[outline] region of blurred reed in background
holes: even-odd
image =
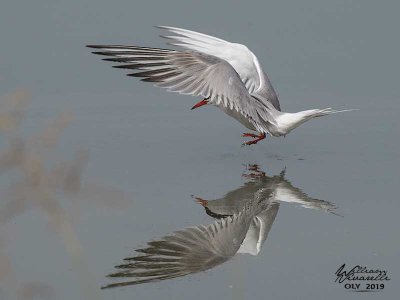
[[[29,94],[21,90],[0,98],[0,179],[0,244],[0,299],[2,294],[13,295],[18,299],[52,299],[56,298],[54,289],[45,282],[32,281],[19,283],[18,276],[13,269],[13,263],[2,250],[6,242],[4,228],[12,225],[10,220],[19,217],[23,218],[22,213],[34,208],[44,212],[50,229],[55,232],[62,241],[70,258],[72,268],[80,284],[85,299],[99,299],[98,288],[95,284],[85,264],[83,250],[72,225],[72,214],[67,212],[60,203],[60,199],[74,200],[74,212],[78,212],[80,202],[90,200],[95,204],[123,207],[127,204],[126,198],[122,192],[115,188],[83,177],[83,172],[89,158],[89,151],[81,147],[76,150],[71,160],[58,160],[55,150],[64,130],[73,120],[71,113],[62,113],[46,124],[41,131],[24,137],[22,127],[27,111]]]

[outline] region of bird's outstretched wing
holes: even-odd
[[[126,258],[124,263],[115,267],[120,270],[108,276],[114,278],[131,278],[127,281],[114,283],[105,286],[102,288],[108,288],[138,284],[175,278],[202,271],[209,269],[223,263],[231,258],[236,254],[242,243],[245,237],[253,217],[251,208],[240,212],[230,217],[217,221],[207,226],[202,225],[195,227],[191,227],[174,232],[172,235],[168,235],[157,241],[149,242],[147,248],[139,249],[135,251],[141,254],[137,256]]]
[[[158,28],[166,30],[174,34],[173,36],[161,36],[170,40],[169,44],[200,52],[220,58],[228,62],[235,70],[239,75],[242,81],[245,85],[250,94],[257,95],[260,100],[264,102],[270,102],[276,109],[280,111],[280,103],[272,85],[267,75],[263,70],[256,56],[244,45],[237,43],[232,43],[209,35],[185,29],[166,26],[157,26]]]
[[[127,75],[135,77],[143,77],[142,81],[152,82],[157,86],[164,87],[171,91],[207,98],[209,102],[218,105],[222,105],[238,112],[248,119],[259,132],[268,132],[266,122],[276,125],[276,116],[279,112],[270,103],[264,104],[258,99],[251,96],[235,70],[228,62],[218,57],[192,50],[180,51],[164,49],[114,45],[87,45],[100,50],[92,53],[110,57],[103,60],[121,63],[116,68],[130,69],[138,71]]]

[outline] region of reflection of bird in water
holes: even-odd
[[[268,177],[265,172],[261,171],[257,165],[249,165],[247,169],[250,173],[244,173],[242,176],[249,179],[244,185],[234,190],[229,192],[220,199],[212,200],[205,200],[199,197],[192,197],[204,207],[207,214],[215,218],[223,218],[234,214],[241,210],[249,199],[251,199],[256,192],[261,189],[266,189],[270,191],[270,199],[271,205],[254,217],[251,223],[247,234],[238,253],[248,253],[256,256],[260,252],[262,245],[265,241],[271,228],[279,209],[279,202],[288,202],[300,204],[303,207],[322,210],[333,213],[336,208],[335,205],[327,201],[316,199],[310,197],[300,189],[293,186],[285,177],[285,169],[278,175]]]
[[[165,236],[159,240],[149,242],[148,247],[135,250],[140,254],[125,259],[123,264],[116,266],[119,271],[108,276],[114,278],[131,278],[131,280],[109,284],[103,288],[109,288],[150,282],[175,278],[207,270],[228,261],[237,253],[249,253],[253,255],[257,255],[266,239],[277,214],[279,207],[277,195],[289,195],[286,199],[296,199],[306,207],[319,208],[323,205],[317,205],[318,201],[333,208],[334,206],[328,202],[310,198],[298,189],[293,187],[284,177],[284,171],[278,176],[268,177],[255,166],[249,166],[253,172],[244,176],[252,179],[243,186],[228,193],[221,199],[209,201],[200,198],[196,198],[205,208],[208,214],[219,219],[213,223],[205,226],[201,225],[180,230]],[[315,203],[306,205],[303,203]]]
[[[270,190],[262,188],[253,194],[253,198],[246,202],[241,210],[228,217],[218,220],[213,223],[206,226],[201,225],[196,227],[191,227],[177,231],[170,235],[168,235],[157,241],[149,242],[147,248],[135,250],[143,255],[141,255],[124,259],[125,263],[115,267],[121,269],[119,272],[109,275],[109,277],[132,277],[133,281],[121,282],[107,285],[103,288],[131,285],[174,278],[189,274],[207,270],[225,262],[234,256],[238,251],[247,234],[250,225],[254,217],[270,206]]]
[[[321,210],[328,212],[334,213],[336,206],[330,202],[310,197],[300,189],[292,185],[290,181],[285,178],[286,168],[279,175],[271,176],[267,176],[265,172],[261,171],[257,165],[250,165],[246,168],[250,173],[243,173],[242,177],[249,179],[243,186],[229,192],[220,199],[212,200],[205,200],[199,197],[194,197],[197,201],[204,206],[207,213],[211,216],[218,216],[230,215],[238,211],[244,204],[258,189],[263,188],[271,189],[272,193],[272,201],[281,202],[295,203],[307,208]]]

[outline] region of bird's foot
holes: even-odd
[[[260,141],[264,139],[265,139],[266,135],[267,134],[263,133],[259,135],[250,136],[253,137],[256,139],[243,143],[242,145],[244,146],[247,145],[251,145],[256,144]],[[249,136],[253,134],[251,134],[246,134],[246,136]],[[243,136],[245,135],[244,133]]]
[[[242,177],[250,179],[260,179],[266,176],[266,173],[261,170],[257,164],[249,164],[246,169],[246,171],[250,171],[250,173],[243,172]]]
[[[244,133],[243,132],[242,137],[248,137],[257,138],[260,136],[252,133]]]
[[[204,198],[196,197],[193,195],[190,196],[194,199],[195,199],[196,202],[200,204],[204,207],[206,207],[208,204],[208,200],[202,199]]]
[[[248,164],[247,169],[247,170],[259,172],[263,172],[261,171],[260,170],[259,165],[255,164]]]

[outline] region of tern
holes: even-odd
[[[180,28],[165,26],[155,26],[173,35],[161,36],[169,40],[168,44],[178,47],[183,50],[177,50],[121,45],[87,45],[87,47],[98,49],[93,54],[108,56],[104,60],[118,63],[114,68],[129,69],[136,71],[127,76],[140,77],[142,81],[153,83],[157,86],[165,88],[171,91],[194,96],[202,97],[203,99],[192,107],[193,109],[206,105],[213,105],[218,107],[224,112],[238,121],[247,128],[258,133],[243,133],[243,137],[254,138],[242,145],[248,145],[255,144],[264,139],[267,134],[276,137],[284,136],[303,123],[318,117],[351,110],[334,110],[330,108],[308,110],[292,113],[282,111],[277,95],[267,75],[263,70],[256,56],[245,45],[234,43],[201,33]]]
[[[124,263],[116,266],[118,271],[107,276],[111,278],[130,278],[130,281],[111,283],[101,288],[111,288],[145,283],[176,278],[203,271],[213,268],[233,258],[241,249],[254,218],[263,211],[271,209],[278,204],[271,202],[270,194],[270,190],[261,188],[254,194],[252,199],[244,204],[241,210],[232,215],[214,222],[208,225],[201,225],[194,227],[190,227],[176,231],[171,234],[165,236],[159,240],[148,242],[148,247],[134,250],[141,255],[125,258]],[[273,220],[270,222],[272,226]]]
[[[211,200],[206,200],[200,197],[192,196],[195,200],[205,208],[205,212],[212,217],[216,218],[220,218],[228,216],[238,212],[244,207],[245,203],[252,199],[257,191],[263,188],[271,189],[271,201],[279,203],[282,202],[295,204],[305,208],[318,210],[337,215],[336,211],[337,207],[331,202],[320,199],[313,198],[299,188],[294,186],[289,180],[285,178],[286,174],[286,168],[281,171],[278,175],[269,176],[256,164],[249,164],[246,168],[246,172],[243,172],[242,177],[247,179],[243,185],[226,193],[222,198]]]
[[[291,182],[285,178],[286,169],[282,170],[279,175],[267,176],[266,173],[259,169],[259,165],[250,165],[246,168],[250,173],[243,172],[242,177],[249,179],[245,184],[237,188],[226,193],[223,197],[209,201],[199,197],[192,196],[196,201],[204,207],[206,214],[214,218],[219,219],[225,218],[236,214],[242,210],[248,202],[252,200],[257,193],[262,190],[269,190],[269,200],[272,204],[266,209],[262,211],[253,218],[245,238],[237,253],[244,253],[254,255],[258,255],[264,242],[265,242],[279,209],[280,202],[293,203],[299,205],[305,208],[319,210],[336,215],[336,206],[332,203],[324,200],[313,198],[299,188],[293,186]]]
[[[280,207],[280,202],[296,203],[306,208],[320,210],[335,214],[336,206],[330,202],[309,197],[306,193],[291,184],[285,177],[285,170],[278,175],[268,176],[255,165],[250,165],[248,169],[251,173],[244,176],[247,180],[245,184],[228,192],[221,198],[213,200],[205,200],[201,198],[192,196],[204,207],[207,214],[217,220],[210,224],[185,228],[166,235],[159,239],[148,242],[146,247],[135,250],[136,254],[130,257],[125,258],[123,263],[116,266],[117,271],[107,276],[118,281],[104,286],[102,288],[112,288],[153,282],[181,277],[209,270],[230,260],[238,254],[258,255],[267,239]]]

